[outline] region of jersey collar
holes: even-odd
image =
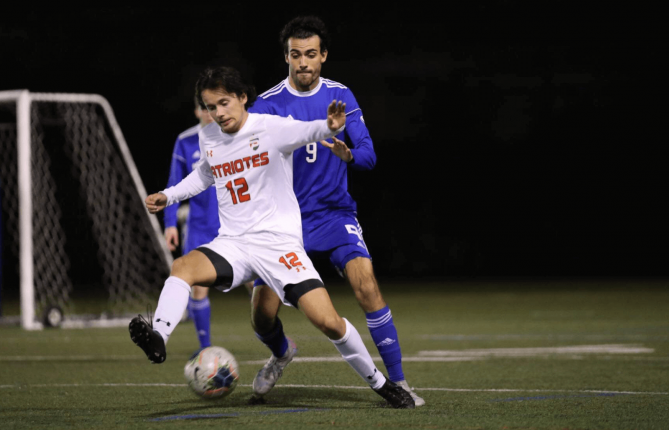
[[[296,96],[301,97],[309,97],[317,93],[320,89],[323,83],[323,81],[320,76],[317,86],[313,89],[309,91],[305,92],[300,92],[293,88],[290,84],[290,76],[285,79],[285,86],[290,93]]]

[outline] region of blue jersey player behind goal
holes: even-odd
[[[340,274],[348,280],[362,309],[366,315],[368,327],[389,374],[389,378],[410,393],[418,407],[426,403],[412,391],[404,377],[400,345],[390,309],[383,298],[374,274],[371,257],[362,235],[362,230],[358,221],[356,203],[348,192],[347,169],[362,170],[372,169],[377,161],[374,148],[360,108],[351,90],[341,83],[320,77],[321,67],[328,55],[329,35],[323,22],[318,17],[299,17],[290,21],[283,29],[280,35],[286,62],[289,66],[289,76],[277,85],[259,96],[250,112],[271,114],[303,121],[324,119],[323,106],[335,99],[346,103],[346,129],[329,142],[325,141],[311,143],[293,152],[293,187],[300,206],[305,251],[312,257],[327,256]],[[288,360],[288,343],[277,315],[280,303],[261,279],[255,281],[253,297],[252,320],[257,336],[266,344],[273,345],[274,356],[257,375],[253,384],[256,395],[262,395],[274,386]]]

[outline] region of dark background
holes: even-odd
[[[279,30],[292,16],[317,13],[328,25],[334,38],[321,76],[347,84],[358,99],[377,151],[378,162],[374,171],[350,173],[350,192],[359,204],[359,217],[379,276],[408,277],[455,276],[667,276],[667,173],[661,149],[665,144],[663,105],[656,103],[664,78],[658,73],[666,50],[658,42],[664,23],[658,10],[605,5],[587,9],[556,4],[529,7],[519,2],[506,1],[433,8],[419,2],[366,6],[346,2],[266,8],[253,2],[198,3],[156,7],[84,7],[80,8],[4,6],[0,20],[0,90],[25,89],[35,92],[97,93],[109,99],[149,193],[165,188],[174,140],[180,132],[194,124],[192,94],[197,73],[208,65],[233,65],[252,78],[259,93],[284,80],[288,71],[278,39]]]

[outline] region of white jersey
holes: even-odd
[[[330,131],[325,120],[303,122],[273,115],[249,113],[245,124],[238,132],[230,134],[223,133],[217,123],[212,123],[204,127],[199,133],[201,160],[198,166],[180,183],[163,191],[170,205],[196,195],[215,183],[220,223],[219,236],[236,237],[252,233],[267,232],[289,235],[298,239],[302,243],[301,219],[299,206],[293,190],[292,152],[297,148],[332,137],[343,130]]]

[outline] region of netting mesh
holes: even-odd
[[[32,186],[33,220],[33,247],[34,277],[36,296],[36,301],[41,308],[50,305],[57,305],[65,308],[66,313],[72,311],[68,298],[72,290],[72,283],[67,274],[70,268],[70,260],[65,252],[64,247],[66,239],[62,226],[62,211],[56,195],[59,184],[53,179],[51,159],[45,148],[45,135],[43,125],[38,121],[39,115],[38,105],[34,105],[31,114],[32,140],[31,144],[32,170],[31,178]]]
[[[106,316],[118,316],[143,310],[147,303],[154,302],[169,272],[168,264],[148,218],[142,199],[135,186],[103,109],[96,103],[33,101],[31,105],[31,124],[33,257],[36,311],[38,316],[49,306],[57,305],[65,311],[66,318],[74,313],[104,312]],[[2,204],[5,233],[5,255],[17,256],[19,247],[16,110],[12,103],[0,103],[0,186],[3,192]],[[18,258],[4,258],[6,290],[18,281]]]

